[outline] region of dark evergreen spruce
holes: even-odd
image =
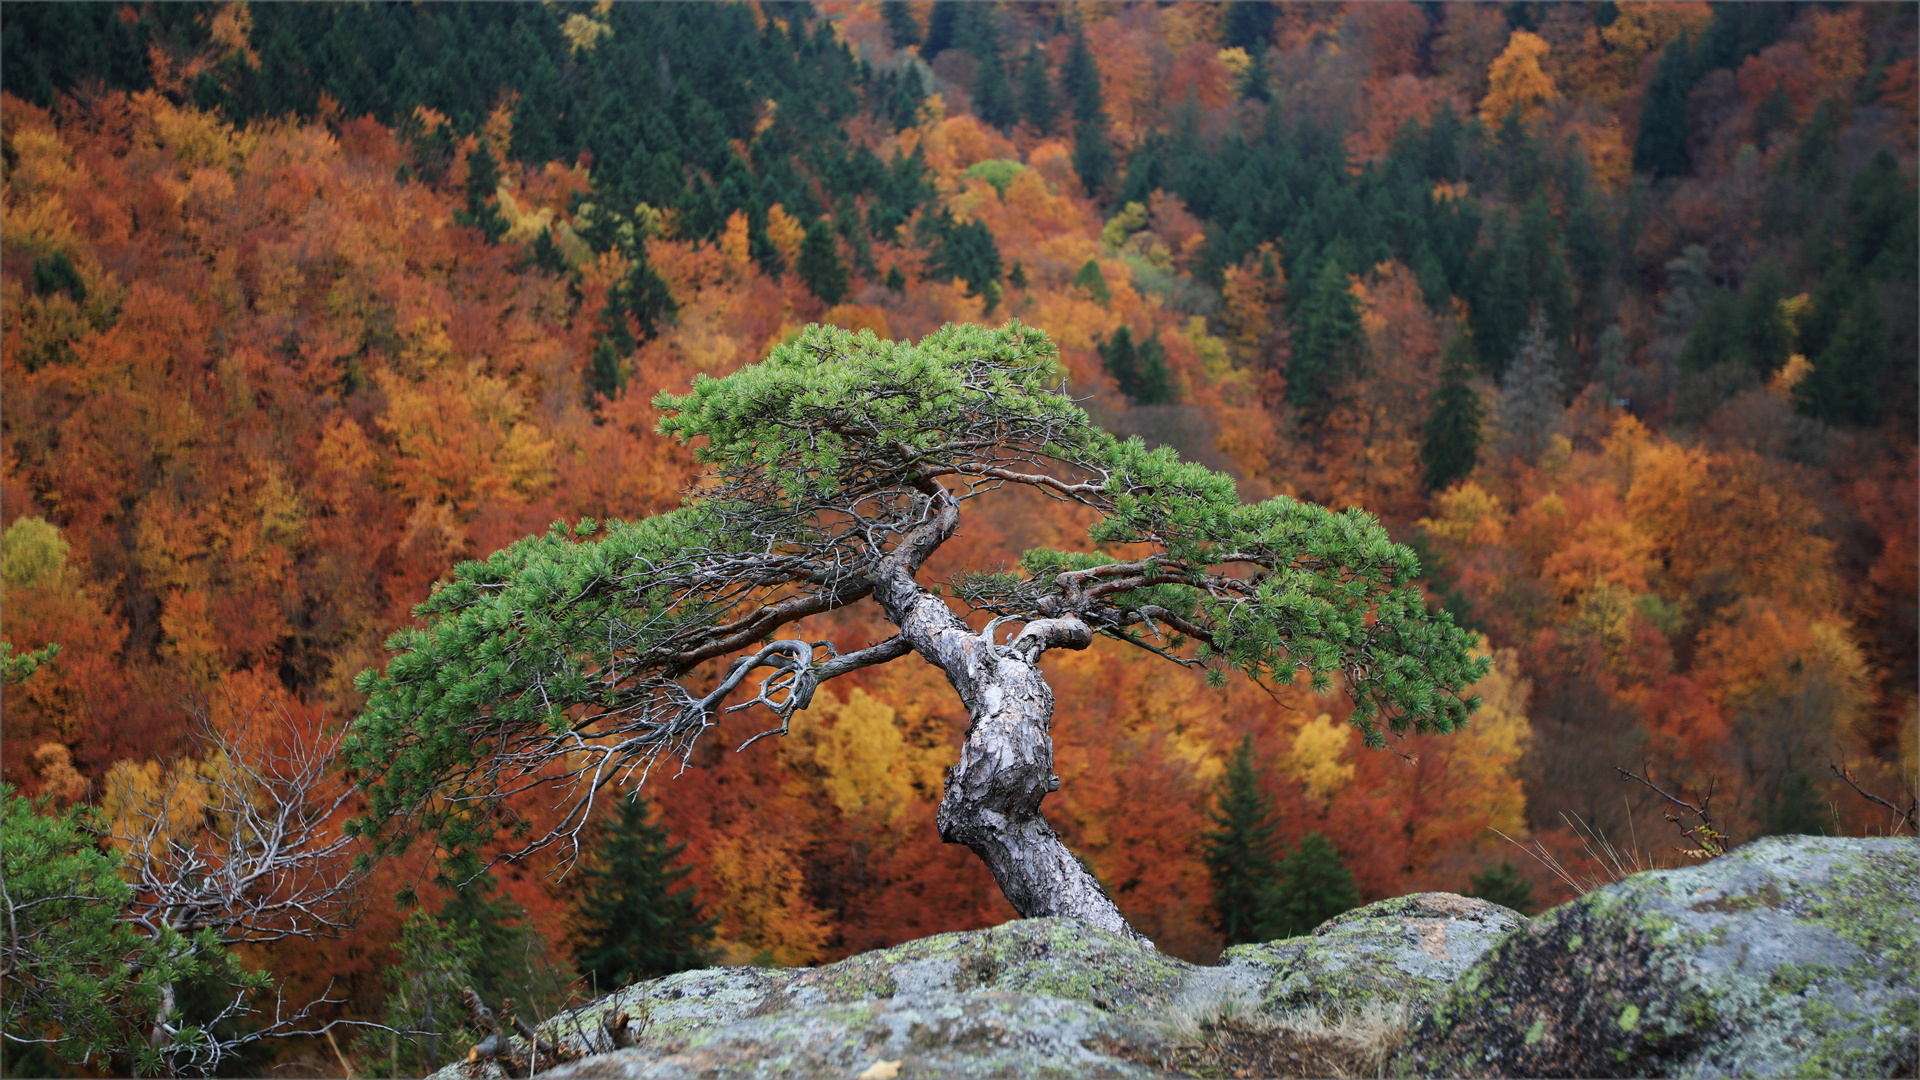
[[[1431,491],[1442,491],[1470,475],[1476,464],[1481,443],[1484,408],[1479,396],[1469,384],[1475,365],[1471,340],[1465,332],[1456,335],[1443,355],[1439,382],[1423,432],[1421,451],[1424,486]]]
[[[468,180],[466,186],[466,206],[464,212],[456,212],[456,221],[479,229],[490,243],[498,243],[510,227],[498,207],[497,189],[500,183],[498,164],[486,140],[482,140],[468,158]]]
[[[1041,135],[1053,133],[1058,114],[1058,108],[1054,98],[1054,86],[1049,73],[1047,55],[1036,41],[1029,49],[1021,67],[1019,95],[1019,115]]]
[[[1177,397],[1163,348],[1152,334],[1145,335],[1136,345],[1129,327],[1123,326],[1116,329],[1108,341],[1097,346],[1108,371],[1115,379],[1120,390],[1135,404],[1159,404],[1173,401]]]
[[[1228,945],[1271,940],[1275,935],[1274,893],[1279,881],[1277,817],[1271,798],[1261,789],[1261,770],[1254,765],[1252,741],[1248,735],[1237,748],[1215,790],[1215,799],[1208,815],[1215,828],[1203,834],[1203,858],[1213,885],[1215,924]]]
[[[640,981],[706,965],[705,943],[711,938],[715,921],[704,917],[692,886],[680,884],[689,871],[673,864],[684,849],[684,843],[670,843],[666,827],[649,822],[650,805],[646,799],[633,795],[621,801],[618,818],[609,823],[596,851],[596,866],[586,870],[587,883],[576,908],[582,924],[576,956],[583,976],[593,977],[602,991]]]
[[[1289,937],[1307,934],[1326,920],[1359,906],[1359,896],[1352,877],[1333,844],[1317,831],[1307,835],[1279,868],[1282,880],[1273,897],[1274,937]]]
[[[474,988],[490,1005],[508,1001],[521,1016],[542,1016],[559,1004],[573,973],[558,969],[553,963],[551,946],[527,918],[526,910],[510,898],[494,896],[499,882],[489,873],[456,890],[435,915],[435,920],[453,936],[471,940],[474,948],[467,968]]]
[[[1681,175],[1688,170],[1688,96],[1698,75],[1690,36],[1684,29],[1664,52],[1647,87],[1639,132],[1634,146],[1633,167],[1635,171],[1651,173],[1657,178]]]
[[[815,296],[828,305],[838,304],[846,296],[848,289],[848,271],[841,259],[835,232],[828,220],[822,218],[814,221],[808,228],[801,246],[796,269],[802,282]]]
[[[881,14],[896,47],[902,49],[920,44],[920,28],[913,16],[909,5],[903,0],[883,0],[881,7]]]
[[[1359,303],[1350,290],[1347,265],[1341,255],[1343,245],[1338,245],[1325,256],[1297,313],[1293,355],[1287,369],[1287,399],[1310,416],[1319,415],[1332,404],[1334,392],[1360,368],[1364,346]]]

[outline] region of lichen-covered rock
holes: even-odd
[[[1103,1032],[1110,1018],[1103,1010],[1083,1002],[1050,996],[993,990],[961,992],[910,993],[852,1004],[787,1008],[657,1046],[644,1046],[590,1057],[541,1075],[557,1080],[673,1080],[701,1078],[824,1076],[853,1077],[883,1060],[902,1063],[904,1076],[981,1077],[1153,1077],[1167,1074],[1099,1053],[1085,1045]]]
[[[1375,1006],[1421,1012],[1500,935],[1525,922],[1518,914],[1477,899],[1429,892],[1377,903],[1330,920],[1309,936],[1228,950],[1219,966],[1196,967],[1075,919],[1053,918],[1017,921],[987,930],[940,934],[813,969],[726,968],[689,971],[631,986],[538,1025],[542,1043],[575,1060],[543,1075],[572,1078],[747,1078],[805,1075],[853,1076],[878,1061],[902,1061],[902,1076],[1161,1076],[1150,1053],[1175,1017],[1189,1023],[1217,1016],[1239,1016],[1257,1024],[1262,1016],[1355,1013]],[[497,1064],[481,1061],[442,1069],[438,1080],[498,1080]],[[622,1011],[630,1017],[633,1046],[613,1050],[600,1023]]]
[[[940,934],[813,969],[726,968],[691,971],[641,983],[544,1022],[538,1032],[574,1053],[594,1054],[549,1075],[577,1077],[761,1077],[803,1075],[854,1075],[880,1059],[911,1062],[915,1071],[952,1075],[1057,1075],[1156,1076],[1160,1072],[1090,1049],[1087,1044],[1124,1028],[1123,1016],[1139,1016],[1177,997],[1198,968],[1077,920],[1049,918],[1017,921],[986,930]],[[604,1017],[627,1011],[638,1037],[633,1047],[607,1053],[598,1029]],[[498,1077],[496,1066],[442,1069],[441,1077]]]
[[[1379,1004],[1400,1005],[1422,1013],[1442,996],[1454,981],[1501,938],[1527,921],[1521,914],[1484,900],[1445,893],[1420,893],[1374,903],[1330,919],[1307,936],[1229,948],[1220,959],[1225,970],[1248,969],[1246,984],[1263,984],[1257,1011],[1271,1016],[1311,1010],[1335,1015]]]
[[[1464,974],[1411,1038],[1393,1067],[1400,1076],[1913,1076],[1920,1012],[1915,928],[1920,926],[1920,841],[1776,836],[1699,866],[1633,875],[1548,912],[1498,944]]]

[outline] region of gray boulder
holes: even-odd
[[[1341,1031],[1326,1020],[1361,1010],[1402,1018],[1422,1008],[1520,916],[1482,901],[1442,894],[1421,894],[1367,906],[1331,921],[1310,937],[1230,950],[1220,966],[1197,967],[1073,919],[1027,919],[980,931],[941,934],[814,969],[708,968],[641,983],[540,1024],[541,1040],[579,1058],[542,1075],[556,1078],[854,1076],[878,1062],[901,1061],[902,1075],[1151,1077],[1208,1060],[1209,1044],[1238,1039],[1240,1059],[1259,1061],[1341,1042]],[[600,1029],[602,1020],[621,1012],[632,1018],[633,1045],[615,1050]],[[443,1069],[444,1080],[501,1076],[492,1062]],[[1294,1024],[1292,1042],[1277,1036],[1283,1015]]]
[[[1021,920],[987,930],[941,934],[812,969],[725,968],[690,971],[638,984],[540,1024],[539,1033],[583,1057],[541,1076],[571,1078],[853,1076],[880,1062],[904,1062],[904,1075],[987,1076],[1159,1076],[1165,1073],[1101,1051],[1100,1040],[1116,1032],[1118,1015],[1148,1011],[1177,997],[1193,966],[1074,919]],[[602,1018],[625,1011],[636,1034],[633,1046],[610,1051],[599,1031]],[[500,1076],[495,1065],[443,1069],[444,1078]]]
[[[1914,1076],[1920,1016],[1920,990],[1916,986],[1916,927],[1920,925],[1920,841],[1775,836],[1699,866],[1633,875],[1550,911],[1495,946],[1463,975],[1412,1036],[1393,1066],[1399,1076]]]
[[[1483,901],[1433,892],[1383,901],[1333,919],[1305,937],[1228,949],[1217,966],[1196,967],[1072,919],[1025,919],[988,930],[942,934],[813,969],[711,968],[638,984],[540,1024],[541,1044],[563,1048],[551,1077],[750,1078],[785,1076],[855,1077],[880,1063],[899,1063],[899,1076],[1013,1076],[1322,1075],[1501,1076],[1913,1075],[1920,1018],[1915,924],[1920,923],[1920,841],[1791,837],[1763,840],[1702,866],[1631,876],[1531,920]],[[498,1064],[486,1060],[442,1069],[441,1080],[501,1078]],[[632,1037],[617,1049],[600,1022],[624,1011]]]
[[[1331,919],[1306,936],[1228,948],[1220,960],[1227,972],[1250,969],[1245,985],[1263,984],[1257,1011],[1271,1017],[1310,1011],[1336,1015],[1393,1003],[1424,1014],[1464,972],[1503,936],[1527,922],[1522,914],[1480,899],[1445,893],[1419,893],[1374,903]]]

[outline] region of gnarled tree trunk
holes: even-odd
[[[1041,801],[1057,787],[1050,730],[1055,700],[1037,662],[1047,648],[1086,649],[1093,635],[1085,623],[1073,616],[1032,620],[1009,645],[995,645],[991,623],[985,633],[974,633],[944,602],[913,580],[912,569],[950,533],[957,516],[951,507],[914,538],[927,546],[920,552],[912,539],[886,563],[873,595],[913,649],[945,673],[969,711],[971,722],[957,763],[949,770],[936,821],[943,841],[965,844],[981,858],[1013,907],[1024,917],[1071,916],[1152,945],[1129,924],[1098,881],[1060,839],[1041,814]]]

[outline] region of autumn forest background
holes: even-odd
[[[1339,692],[1224,686],[1109,643],[1050,658],[1061,786],[1047,813],[1140,929],[1167,951],[1204,962],[1223,945],[1201,839],[1234,748],[1248,738],[1285,841],[1326,836],[1367,901],[1424,889],[1466,891],[1473,876],[1511,860],[1545,904],[1573,893],[1540,852],[1581,880],[1609,873],[1605,843],[1665,866],[1691,858],[1659,795],[1617,775],[1622,766],[1710,806],[1734,843],[1775,832],[1886,833],[1896,819],[1845,781],[1904,806],[1916,772],[1916,151],[1919,147],[1914,4],[914,3],[830,0],[726,5],[9,4],[0,23],[4,187],[0,466],[6,641],[60,654],[4,695],[4,780],[25,794],[120,814],[204,756],[195,721],[313,731],[354,717],[354,680],[449,568],[565,519],[637,518],[673,507],[698,474],[690,453],[655,432],[654,394],[747,365],[812,321],[914,340],[948,322],[1022,320],[1058,343],[1072,392],[1100,422],[1233,474],[1248,500],[1280,493],[1375,514],[1422,558],[1431,602],[1482,633],[1496,662],[1467,731],[1362,748]],[[1014,915],[974,857],[937,839],[932,814],[966,716],[937,670],[911,659],[832,683],[786,737],[734,754],[756,718],[646,788],[730,962],[808,963]],[[416,853],[380,867],[356,931],[246,952],[308,994],[334,979],[342,1014],[378,1018],[394,991],[404,911],[383,898],[416,883],[424,911],[449,903]],[[581,878],[528,862],[500,869],[488,894],[556,982],[573,977]],[[982,500],[933,575],[1083,542],[1086,522],[1052,503]],[[857,645],[881,629],[847,616],[820,631]]]

